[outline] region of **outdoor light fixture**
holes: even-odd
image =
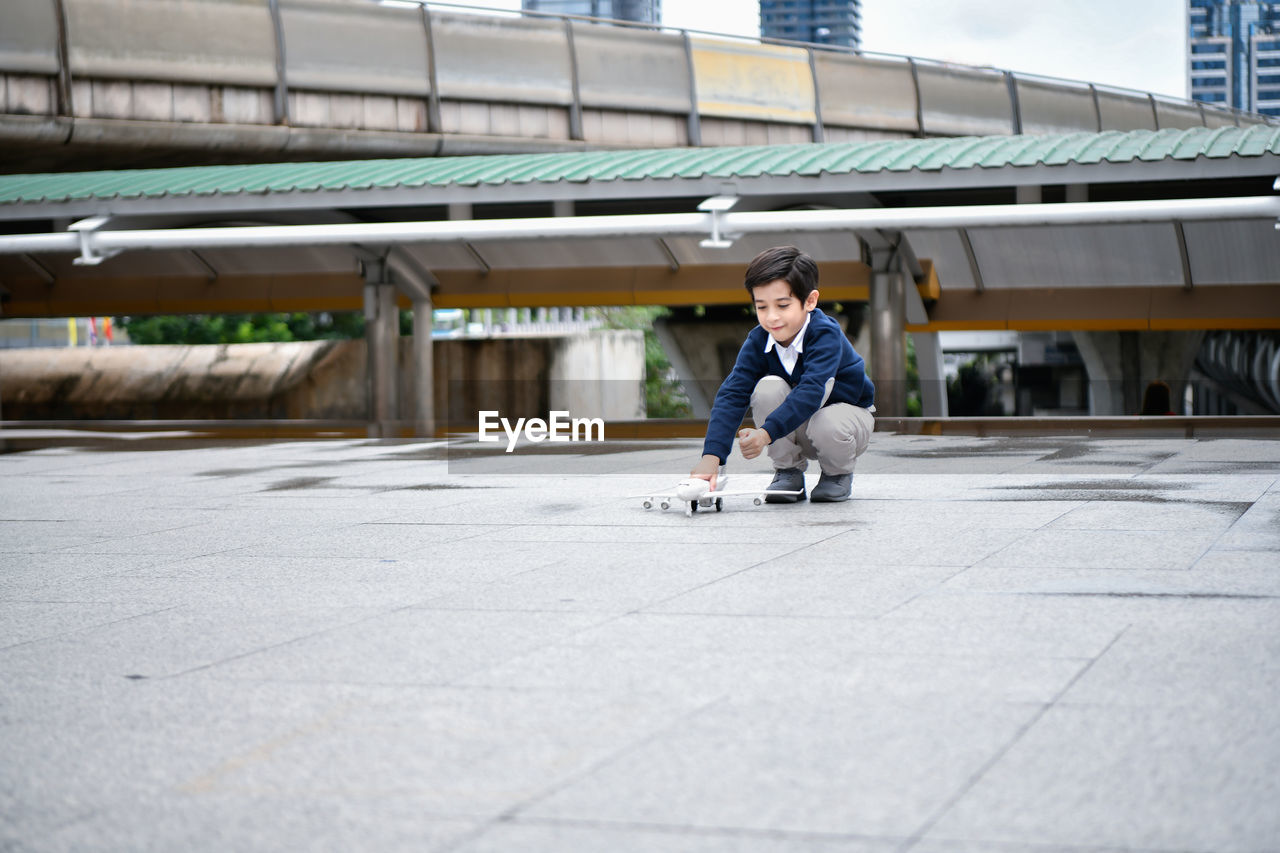
[[[78,221],[68,226],[68,231],[78,234],[80,255],[73,260],[73,265],[90,266],[96,266],[104,260],[119,254],[121,250],[97,251],[90,244],[90,235],[99,230],[110,221],[110,216],[95,216]]]
[[[722,222],[721,218],[724,213],[732,209],[738,202],[739,198],[735,196],[720,195],[707,198],[698,205],[698,210],[711,213],[711,237],[701,240],[699,245],[705,248],[730,248],[733,244],[734,238],[721,232]]]
[[[1280,177],[1277,177],[1273,184],[1273,190],[1280,191]],[[1280,218],[1277,219],[1273,227],[1277,230],[1280,230]]]

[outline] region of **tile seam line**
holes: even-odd
[[[683,824],[578,818],[544,817],[509,817],[501,823],[558,827],[589,828],[622,831],[648,831],[670,835],[685,834],[713,837],[743,837],[796,840],[899,842],[903,840],[901,835],[878,835],[863,833],[854,833],[811,831],[697,824]]]
[[[375,608],[378,612],[368,614],[356,620],[333,625],[325,628],[247,651],[224,658],[195,666],[177,672],[147,677],[152,681],[161,681],[172,680],[196,673],[214,669],[225,664],[277,649],[370,621],[412,609],[411,604],[406,606],[387,609]]]
[[[636,608],[584,626],[565,635],[541,644],[532,649],[526,649],[515,655],[500,662],[488,663],[448,680],[448,686],[465,687],[464,682],[500,664],[508,664],[534,653],[563,644],[577,636],[618,622],[629,617],[645,615],[644,608]],[[748,571],[772,559],[782,559],[810,546],[806,544],[776,557],[760,561],[709,583],[700,585],[658,602],[649,603],[644,607],[651,607],[672,600],[695,590]],[[593,765],[587,776],[604,766],[616,757],[620,757],[629,750],[648,742],[672,726],[664,726],[657,732]],[[535,797],[524,804],[517,804],[485,826],[503,821],[503,816],[513,814],[518,810],[545,798],[570,783],[566,781],[565,785],[555,786],[550,790],[539,796]],[[726,697],[722,696],[718,698],[702,704],[688,713],[680,715],[672,725],[683,721],[720,702],[724,701]],[[456,845],[445,849],[450,850],[456,849]],[[829,539],[842,534],[838,534],[826,538]],[[573,779],[584,778],[584,775]]]
[[[897,853],[910,853],[938,823],[949,812],[1031,731],[1092,668],[1101,659],[1114,647],[1131,628],[1130,624],[1122,628],[1102,650],[1079,670],[1065,685],[1026,722],[1016,731],[1011,739],[989,759],[980,766],[952,797],[948,799],[936,813],[928,818],[907,840]]]
[[[1021,541],[1025,537],[1019,537],[987,554],[970,564],[963,567],[929,590],[920,592],[885,612],[882,617],[891,615],[904,607],[929,593],[939,589],[953,579],[975,568],[980,564],[987,561]],[[1030,528],[1029,533],[1035,533],[1044,530],[1047,526],[1067,514],[1081,507],[1073,506],[1072,508],[1064,510],[1049,521],[1035,528]],[[1087,505],[1088,501],[1077,501],[1076,504]],[[1027,528],[1009,528],[1007,529],[1028,530]]]
[[[646,735],[594,761],[577,773],[571,773],[564,779],[549,785],[540,792],[510,806],[484,822],[471,832],[440,849],[438,853],[453,853],[464,848],[481,837],[494,827],[512,823],[520,811],[530,808],[565,789],[586,779],[630,753],[646,746],[673,729],[709,709],[728,700],[726,695],[722,695],[708,701],[702,702],[686,712],[676,715],[674,719],[657,727]]]
[[[52,641],[120,624],[134,620],[178,609],[184,605],[173,605],[122,618],[46,636],[13,644],[8,646],[0,647],[0,653],[35,644]]]
[[[986,556],[972,564],[962,566],[930,588],[920,591],[881,614],[877,618],[887,617],[917,600],[928,595],[934,594],[953,579],[965,573],[987,558]]]
[[[1212,551],[1216,548],[1219,542],[1238,524],[1240,519],[1255,507],[1261,499],[1267,495],[1280,479],[1276,478],[1267,488],[1258,499],[1250,502],[1250,509],[1241,514],[1208,545],[1204,549],[1187,568],[1188,572],[1194,571],[1199,563]]]
[[[713,580],[690,588],[667,598],[648,603],[642,608],[638,608],[623,615],[638,615],[652,608],[662,606],[691,593],[698,591],[752,570],[772,561],[786,559],[810,547],[825,543],[852,531],[840,531],[789,550],[783,553],[762,560]]]

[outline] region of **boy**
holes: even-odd
[[[693,469],[690,476],[708,480],[714,491],[718,472],[729,454],[734,433],[750,404],[755,429],[743,429],[736,435],[744,458],[755,459],[765,448],[776,471],[770,490],[799,491],[800,495],[768,495],[768,503],[788,503],[805,499],[804,472],[808,459],[817,459],[822,473],[809,498],[815,502],[838,502],[850,498],[855,461],[864,451],[874,427],[874,385],[866,375],[864,360],[853,348],[837,322],[818,309],[818,269],[813,259],[794,247],[786,246],[765,250],[748,264],[744,284],[753,300],[760,325],[749,333],[733,368],[719,389],[711,413],[701,461]]]

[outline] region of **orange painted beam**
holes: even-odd
[[[929,309],[929,323],[907,325],[908,332],[995,330],[1030,331],[1083,331],[1213,329],[1280,329],[1280,284],[1257,285],[1206,285],[1187,290],[1182,288],[1122,287],[1095,287],[944,292]]]

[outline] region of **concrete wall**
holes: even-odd
[[[49,348],[0,351],[0,399],[6,419],[186,419],[267,418],[361,420],[366,419],[366,349],[364,340],[197,346],[145,346],[102,348]],[[574,417],[634,418],[643,416],[643,334],[637,331],[609,331],[564,336],[438,340],[433,348],[438,419],[474,429],[479,408],[497,409],[508,418],[544,416],[551,408],[569,410]],[[400,340],[401,410],[412,411],[412,339]]]
[[[310,375],[323,369],[337,347],[333,341],[219,346],[163,346],[96,348],[45,348],[0,351],[0,396],[8,419],[119,418],[297,418],[310,416],[291,399],[290,391],[307,383]]]

